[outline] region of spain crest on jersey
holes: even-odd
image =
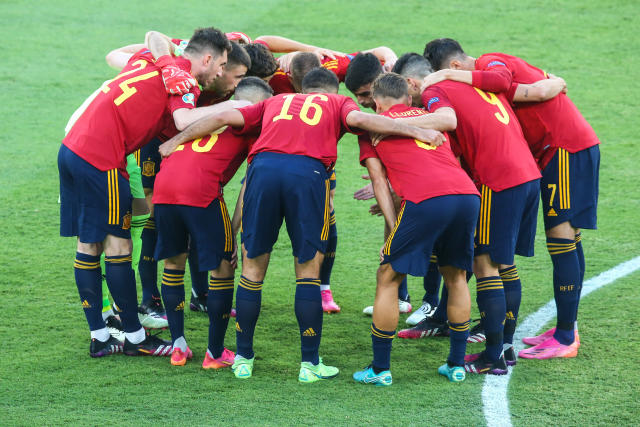
[[[155,162],[151,161],[146,161],[142,162],[142,175],[149,177],[151,177],[155,175]]]
[[[130,229],[131,225],[131,221],[132,217],[131,213],[128,212],[123,218],[122,221],[122,228],[123,230],[127,230]]]

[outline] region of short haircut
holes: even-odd
[[[238,43],[234,41],[230,41],[232,48],[228,55],[227,66],[228,68],[233,67],[240,65],[246,66],[247,70],[251,68],[251,59],[245,49]]]
[[[466,55],[459,43],[455,40],[448,38],[441,38],[439,39],[435,39],[426,44],[423,55],[431,64],[436,71],[447,67],[449,61],[455,56]]]
[[[353,58],[348,67],[345,79],[345,86],[353,93],[363,86],[372,83],[378,76],[383,73],[382,65],[376,56],[371,53],[360,53]]]
[[[216,28],[210,27],[208,28],[200,28],[195,31],[184,51],[187,54],[201,55],[208,52],[212,53],[215,56],[220,56],[224,51],[231,52],[231,45],[225,34]]]
[[[290,65],[291,73],[291,77],[297,87],[301,87],[301,83],[305,75],[314,68],[322,66],[320,62],[316,55],[310,52],[300,52],[295,55],[291,62],[291,67]]]
[[[416,53],[405,53],[398,59],[393,68],[392,71],[404,77],[408,77],[418,79],[422,79],[433,71],[429,62],[429,61],[422,56]]]
[[[403,77],[396,73],[391,72],[382,74],[373,82],[373,98],[386,97],[394,99],[399,99],[408,96],[408,86],[407,81]]]
[[[246,77],[241,80],[235,90],[234,94],[236,99],[248,100],[255,103],[273,96],[273,89],[263,80],[254,76],[249,77]]]
[[[328,93],[337,93],[339,86],[339,82],[337,77],[333,72],[321,67],[316,67],[306,74],[302,81],[302,88],[303,92],[308,93],[314,91]]]
[[[261,78],[265,78],[274,74],[278,68],[278,65],[273,55],[267,47],[259,43],[251,43],[244,46],[244,48],[248,54],[251,61],[251,67],[246,74],[249,76],[255,76]]]

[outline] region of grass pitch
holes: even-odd
[[[425,43],[435,37],[456,37],[471,56],[494,51],[515,54],[567,80],[571,97],[595,129],[603,143],[598,231],[583,232],[588,278],[640,253],[637,153],[634,143],[640,131],[637,120],[640,90],[635,82],[640,61],[637,51],[638,5],[633,1],[601,2],[590,0],[581,2],[529,0],[517,3],[470,1],[433,2],[297,1],[225,2],[96,2],[62,1],[0,2],[1,32],[7,46],[0,69],[3,93],[1,133],[0,214],[3,228],[0,264],[0,425],[76,424],[154,424],[163,423],[255,425],[326,424],[484,425],[480,392],[484,378],[471,376],[464,384],[452,385],[435,373],[447,354],[447,340],[395,341],[392,362],[394,386],[382,390],[353,383],[350,375],[370,362],[369,320],[360,311],[373,301],[378,250],[382,242],[382,219],[368,216],[368,203],[355,201],[351,196],[362,184],[355,137],[347,136],[340,142],[336,204],[339,240],[331,287],[344,312],[326,317],[321,352],[326,362],[340,367],[342,373],[334,380],[308,386],[297,383],[299,344],[293,308],[294,275],[286,235],[277,243],[264,287],[263,308],[256,332],[256,363],[252,380],[236,381],[229,371],[203,372],[200,366],[206,345],[207,321],[204,315],[186,312],[186,335],[196,357],[184,368],[170,367],[168,359],[115,356],[96,361],[88,357],[88,334],[73,279],[74,240],[58,238],[58,189],[56,155],[67,119],[88,94],[114,73],[104,62],[105,53],[117,47],[142,41],[146,31],[152,29],[187,38],[195,27],[214,25],[226,31],[242,31],[251,35],[276,34],[348,52],[386,45],[399,55],[410,50],[421,53]],[[635,288],[638,272],[585,298],[580,309],[582,347],[576,360],[519,362],[509,392],[513,422],[519,425],[638,424],[636,353],[639,347],[632,332],[638,329],[639,301]],[[545,249],[543,232],[538,233],[535,258],[517,260],[523,285],[522,317],[552,299],[551,264]],[[422,295],[421,281],[410,278],[410,291],[416,304]],[[226,201],[233,203],[239,187],[237,176],[227,187]],[[231,327],[226,342],[234,349],[234,334]]]

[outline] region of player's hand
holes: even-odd
[[[183,95],[189,93],[190,90],[197,85],[196,79],[189,73],[174,65],[162,68],[162,77],[167,93],[174,95]]]
[[[175,150],[177,146],[178,145],[173,142],[173,138],[160,145],[158,150],[162,157],[163,158],[169,157]]]
[[[423,92],[429,87],[442,81],[446,80],[445,76],[446,70],[440,70],[430,74],[425,77],[422,82],[420,91]]]
[[[167,93],[174,95],[183,95],[189,92],[191,88],[195,87],[197,83],[196,79],[189,73],[176,66],[174,58],[170,55],[164,55],[157,59],[155,63],[161,70],[163,80]]]
[[[385,134],[381,134],[373,132],[371,132],[369,133],[371,141],[373,147],[376,147],[387,135]]]
[[[398,58],[395,54],[388,53],[390,54],[385,55],[384,59],[383,70],[385,72],[391,72]]]
[[[425,129],[417,128],[414,135],[415,139],[431,145],[437,147],[443,144],[446,140],[444,134],[438,131],[431,129]]]
[[[322,63],[323,58],[327,58],[333,60],[334,60],[341,56],[342,57],[346,56],[346,54],[342,52],[329,49],[321,48],[317,48],[311,51],[314,53]]]
[[[377,204],[372,204],[369,209],[369,213],[374,216],[383,216],[383,213],[379,205]]]
[[[384,249],[386,245],[386,241],[381,248],[379,252],[380,262],[383,262],[384,260]]]
[[[371,182],[360,189],[355,192],[354,193],[354,198],[358,200],[368,200],[374,198],[375,196]],[[362,178],[365,179],[369,179],[371,178],[367,175],[363,175]]]
[[[280,69],[287,74],[291,73],[290,72],[291,63],[293,58],[298,52],[292,52],[280,56],[276,60]]]

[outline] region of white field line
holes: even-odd
[[[482,393],[483,410],[486,422],[489,427],[498,426],[512,426],[507,393],[512,371],[511,369],[507,375],[501,376],[487,375],[483,386]],[[524,319],[517,328],[514,337],[514,345],[516,353],[524,348],[522,338],[528,336],[534,336],[542,327],[556,316],[555,300],[551,300],[537,311]],[[584,282],[581,297],[582,298],[594,291],[634,272],[640,268],[640,256],[616,266]]]

